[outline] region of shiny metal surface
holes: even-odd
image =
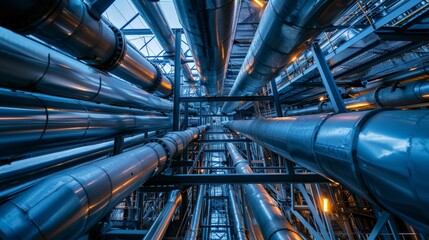
[[[39,150],[67,144],[85,142],[138,132],[171,125],[171,119],[161,114],[157,113],[98,104],[82,101],[49,96],[45,95],[20,92],[16,92],[0,89],[0,144],[1,148],[0,158],[4,159],[13,158],[25,153],[35,150]]]
[[[155,174],[160,172],[168,159],[170,149],[166,149],[162,144],[153,142],[141,147],[112,157],[75,168],[50,177],[0,206],[0,236],[5,239],[74,239],[84,234],[96,223],[124,198]],[[189,128],[188,132],[198,134],[205,130],[205,125],[197,128]]]
[[[220,95],[226,73],[229,57],[234,37],[239,7],[240,9],[240,1],[234,0],[208,1],[192,0],[190,1],[174,1],[177,13],[180,21],[182,25],[195,61],[196,66],[200,76],[201,84],[205,86],[207,95],[212,96]]]
[[[424,159],[429,159],[429,131],[427,127],[429,123],[429,111],[425,110],[404,111],[396,110],[373,110],[375,111],[354,112],[332,115],[324,114],[261,120],[227,122],[226,126],[246,136],[273,151],[314,171],[336,180],[357,194],[397,215],[418,229],[428,229],[429,216],[425,211],[429,206],[429,199],[427,195],[429,187],[423,173],[429,170]]]
[[[206,185],[199,185],[198,194],[193,213],[191,221],[187,235],[185,238],[187,240],[198,240],[199,226],[201,222],[201,217],[203,208],[205,191],[206,191]]]
[[[173,33],[161,9],[156,2],[147,1],[143,0],[131,0],[136,8],[156,37],[159,43],[164,50],[168,54],[175,54],[175,38]],[[183,75],[187,81],[194,81],[194,78],[192,72],[187,64],[183,62],[182,67]],[[185,56],[181,50],[181,59],[185,61]]]
[[[107,157],[109,153],[113,151],[114,142],[112,141],[67,150],[30,158],[13,162],[7,165],[0,166],[0,199],[4,199],[21,191],[28,187],[28,182],[34,185],[44,177],[54,173],[85,162],[97,159],[101,157]],[[124,139],[124,148],[129,148],[147,141],[146,134],[141,134]],[[157,132],[149,132],[148,137],[150,138],[155,136]]]
[[[149,230],[144,239],[149,240],[162,240],[172,219],[173,215],[178,207],[180,205],[182,201],[182,197],[180,191],[181,190],[173,190],[169,195],[169,197],[166,204],[165,204],[163,209]]]
[[[228,96],[243,96],[252,95],[261,90],[263,86],[276,77],[300,54],[307,48],[309,43],[327,27],[331,25],[335,20],[355,2],[351,0],[323,0],[319,1],[313,0],[298,1],[286,0],[273,0],[268,3],[250,48],[244,61],[238,76]],[[239,106],[240,102],[226,102],[222,108],[222,113],[229,113],[233,112],[235,108]]]
[[[97,70],[56,51],[31,40],[0,27],[0,65],[0,86],[13,89],[19,89],[49,94],[59,96],[107,104],[168,112],[172,111],[173,107],[171,102],[154,96],[143,90],[116,77]]]
[[[233,186],[232,185],[228,185],[228,192],[229,206],[231,210],[234,225],[235,239],[240,240],[247,240],[248,238],[246,234],[246,230],[242,213],[241,213],[239,205],[237,201]]]
[[[247,201],[255,217],[265,239],[273,240],[302,239],[302,238],[294,228],[288,221],[278,206],[261,184],[245,184],[244,186]],[[248,161],[241,156],[241,155],[233,143],[227,143],[226,145],[237,174],[253,174],[253,172],[249,165]],[[235,124],[235,122],[228,122],[227,126],[233,129],[235,129],[229,125]]]
[[[29,0],[22,4],[9,3],[8,1],[1,1],[0,8],[6,12],[14,12],[17,16],[21,16],[26,20],[22,21],[8,14],[0,14],[0,24],[3,26],[23,34],[31,34],[51,45],[56,47],[100,69],[108,70],[129,81],[147,90],[153,91],[162,97],[166,97],[170,95],[172,86],[168,79],[164,79],[165,84],[158,84],[158,79],[164,77],[159,75],[155,68],[139,53],[135,52],[132,46],[126,42],[126,40],[114,27],[107,24],[102,20],[98,20],[91,15],[83,1],[79,0],[51,0],[45,1]],[[34,6],[39,9],[29,9],[28,6]]]
[[[395,87],[395,91],[392,87],[382,88],[378,88],[374,91],[366,94],[363,94],[357,97],[344,100],[347,109],[352,110],[362,110],[371,109],[379,107],[404,107],[416,105],[429,105],[429,81],[417,81],[403,84],[399,87]],[[333,112],[333,108],[330,102],[325,102],[315,106],[307,107],[302,109],[290,110],[286,111],[286,116],[293,116],[307,114],[312,114],[324,112]]]

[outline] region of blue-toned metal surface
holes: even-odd
[[[136,133],[160,127],[170,126],[171,122],[171,118],[161,114],[133,109],[117,107],[70,99],[55,97],[39,94],[33,94],[21,92],[16,92],[0,89],[0,158],[4,159],[16,157],[24,153],[74,143],[87,142],[93,140],[99,140],[119,135]]]
[[[107,70],[132,83],[156,94],[162,97],[168,97],[172,91],[172,84],[157,68],[144,58],[132,45],[127,42],[118,29],[113,26],[108,25],[105,21],[97,19],[89,12],[85,3],[81,0],[58,0],[40,1],[35,0],[28,1],[24,4],[16,4],[9,1],[1,1],[0,6],[3,12],[14,12],[16,16],[8,14],[0,14],[0,25],[23,34],[30,34],[42,40],[47,43],[60,49],[81,60],[100,69]],[[21,15],[22,18],[16,18]],[[28,8],[32,6],[35,8]]]
[[[171,192],[170,193],[168,199],[161,212],[149,230],[144,239],[149,240],[160,240],[164,239],[164,236],[170,223],[174,213],[182,201],[182,196],[180,190],[175,190]]]
[[[314,0],[298,1],[272,0],[268,4],[246,57],[229,96],[242,96],[253,95],[271,80],[278,76],[286,67],[290,63],[295,59],[306,49],[309,42],[319,34],[353,4],[355,1],[347,0],[340,0],[330,1],[326,0],[318,1]],[[229,113],[233,112],[235,108],[239,106],[240,102],[226,102],[222,108],[222,113]]]
[[[170,156],[170,149],[159,143],[150,143],[145,146],[112,157],[75,168],[50,177],[7,202],[0,207],[0,237],[4,239],[70,239],[77,238],[85,233],[118,203],[152,176],[160,172]],[[185,136],[195,136],[201,133],[206,127],[202,126],[197,128],[192,128],[176,134],[184,134],[183,139],[190,139]],[[187,145],[190,141],[181,144]]]
[[[261,184],[247,184],[242,187],[244,187],[247,201],[256,219],[264,237],[264,239],[279,240],[302,239],[302,238],[297,231],[287,220],[280,209]],[[241,156],[234,144],[228,143],[226,145],[237,174],[253,174],[253,172],[249,165],[248,161]]]
[[[373,110],[375,111],[354,112],[332,115],[314,115],[261,120],[227,122],[226,126],[244,135],[275,152],[298,163],[303,166],[337,181],[372,202],[393,213],[424,232],[428,229],[429,216],[426,210],[429,206],[429,185],[424,175],[429,171],[426,161],[429,157],[429,111],[425,110],[404,111],[396,110]],[[306,126],[304,131],[300,131],[302,123]],[[301,136],[312,136],[307,138],[301,138]]]
[[[212,96],[220,95],[226,73],[230,52],[234,38],[237,21],[238,13],[241,1],[233,0],[203,1],[195,0],[189,1],[174,1],[177,13],[195,60],[196,67],[200,75],[201,84],[205,86],[207,95]]]
[[[172,111],[172,102],[159,98],[133,85],[128,83],[117,77],[105,73],[90,67],[78,61],[29,39],[19,35],[0,27],[0,65],[0,86],[13,89],[19,89],[49,94],[58,96],[128,107],[157,110],[165,112]]]

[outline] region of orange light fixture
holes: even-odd
[[[261,8],[265,7],[265,3],[263,1],[259,0],[253,0],[254,3]]]
[[[329,202],[327,198],[323,198],[323,212],[329,212]]]

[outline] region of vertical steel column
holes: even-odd
[[[279,98],[278,94],[277,87],[275,79],[272,79],[271,81],[271,85],[272,93],[274,100],[274,105],[276,110],[277,116],[278,117],[283,117],[283,113],[282,112]]]
[[[184,102],[184,113],[183,124],[182,129],[184,129],[184,130],[188,128],[188,123],[189,119],[188,121],[189,115],[189,105],[187,101],[185,104]]]
[[[173,126],[173,131],[179,131],[180,127],[180,92],[181,88],[180,86],[181,80],[180,82],[181,68],[181,33],[182,35],[181,29],[176,29],[175,32],[175,67],[174,65],[175,70],[174,89],[173,88],[174,93]]]
[[[323,83],[328,94],[333,107],[336,113],[342,113],[347,112],[344,102],[340,94],[337,86],[334,79],[329,67],[319,46],[317,43],[313,43],[312,47],[312,51],[314,59],[322,79]]]
[[[122,153],[124,148],[124,136],[118,136],[116,137],[115,137],[114,141],[113,152],[113,156],[117,155]]]

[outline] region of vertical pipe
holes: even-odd
[[[169,195],[169,197],[162,211],[158,216],[154,223],[152,225],[145,237],[144,239],[147,240],[162,240],[172,219],[173,215],[178,207],[181,203],[182,202],[182,198],[181,194],[179,190],[173,190]]]
[[[246,233],[244,222],[244,220],[238,204],[234,190],[232,185],[228,185],[228,196],[230,203],[230,208],[233,215],[233,217],[232,215],[234,225],[235,239],[240,240],[248,240]]]
[[[174,72],[175,76],[174,80],[175,84],[174,93],[174,103],[173,108],[174,106],[173,117],[173,131],[177,131],[180,130],[180,105],[181,83],[181,75],[180,66],[181,60],[180,56],[181,46],[181,36],[182,34],[180,29],[176,29],[175,36],[175,48],[176,46],[175,53],[175,61]]]
[[[288,221],[280,209],[261,184],[245,184],[244,186],[247,200],[261,229],[264,239],[272,240],[303,239]],[[254,174],[248,163],[248,161],[241,156],[234,144],[228,142],[227,147],[237,173],[240,174]]]
[[[188,240],[194,240],[198,239],[199,227],[201,221],[201,217],[203,206],[203,202],[206,189],[206,185],[199,185],[198,195],[192,217],[191,222],[189,227],[190,229],[185,239]]]

